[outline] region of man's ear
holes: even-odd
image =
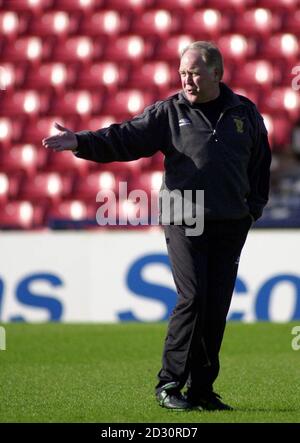
[[[220,80],[220,74],[218,68],[215,67],[213,71],[214,75],[214,80],[217,82],[221,81]]]

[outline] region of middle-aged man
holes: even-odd
[[[263,121],[254,104],[248,99],[235,93],[221,81],[223,73],[223,61],[220,51],[213,43],[200,41],[191,44],[182,51],[179,72],[182,84],[182,91],[145,109],[143,113],[128,121],[95,131],[73,132],[56,123],[59,133],[43,140],[44,146],[58,151],[72,150],[77,157],[98,162],[128,161],[150,156],[160,150],[165,156],[165,173],[162,189],[169,191],[204,190],[204,232],[200,235],[187,235],[187,225],[183,219],[178,224],[178,205],[170,209],[170,219],[168,225],[163,222],[169,258],[178,295],[177,303],[170,318],[156,390],[156,398],[162,407],[179,410],[195,408],[202,410],[232,410],[212,388],[219,372],[219,354],[237,273],[239,257],[252,222],[260,217],[268,199],[271,154],[266,131]],[[164,220],[163,205],[159,220]],[[181,392],[186,384],[187,390],[183,396]],[[197,209],[197,202],[192,200],[191,204]]]

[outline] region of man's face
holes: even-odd
[[[199,51],[190,49],[185,52],[181,59],[179,70],[180,78],[181,76],[182,88],[186,97],[191,103],[199,103],[209,101],[217,97],[219,93],[219,77],[216,68],[208,68],[203,59]]]

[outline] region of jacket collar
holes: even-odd
[[[238,95],[233,92],[225,83],[221,82],[220,83],[220,94],[222,94],[224,98],[225,108],[235,107],[236,106],[243,105],[243,103],[240,99]],[[180,91],[178,95],[178,103],[180,103],[193,107],[193,104],[192,104],[187,100],[183,91]]]

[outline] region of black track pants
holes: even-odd
[[[172,381],[179,390],[186,384],[193,393],[210,391],[219,372],[219,354],[226,323],[226,318],[229,308],[237,274],[239,257],[251,225],[251,216],[239,220],[223,221],[206,221],[203,234],[199,236],[185,236],[185,226],[164,226],[169,258],[171,263],[172,271],[178,295],[177,303],[171,315],[164,347],[162,367],[158,375],[159,382],[156,387],[156,391]]]

